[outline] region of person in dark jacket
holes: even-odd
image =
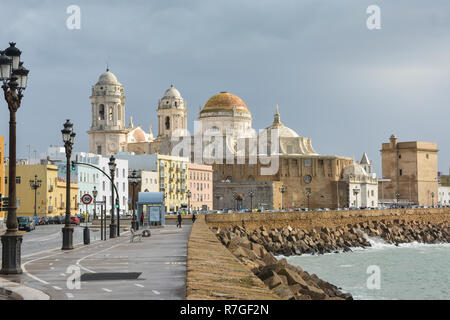
[[[178,212],[177,221],[177,227],[181,228],[182,218],[181,214],[182,213]]]
[[[194,212],[192,215],[192,222],[193,224],[196,220],[196,216]]]

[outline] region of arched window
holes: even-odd
[[[254,182],[255,180],[253,176],[249,176],[248,179],[249,182]]]
[[[113,109],[111,106],[109,109],[109,120],[112,121],[113,119]]]
[[[99,120],[105,120],[105,109],[103,104],[100,104],[99,109]]]
[[[165,120],[165,124],[166,130],[170,130],[170,118],[167,116]]]

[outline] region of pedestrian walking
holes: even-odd
[[[192,218],[192,223],[195,223],[196,217],[195,213],[193,213]]]
[[[178,212],[177,221],[177,227],[181,228],[182,218],[181,214],[182,213]]]
[[[142,213],[140,218],[141,222],[141,226],[143,226],[144,220],[144,214]]]

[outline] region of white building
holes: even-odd
[[[374,208],[378,207],[378,181],[375,173],[372,172],[372,162],[368,158],[366,153],[364,153],[360,162],[358,163],[354,163],[344,168],[343,173],[343,179],[347,182],[348,190],[348,205],[351,207],[366,207]]]
[[[450,205],[450,187],[448,186],[439,186],[438,189],[438,204],[441,205]]]
[[[88,166],[79,165],[76,171],[81,193],[91,193],[94,185],[95,185],[98,192],[97,201],[105,201],[108,215],[111,208],[111,181],[100,171]],[[116,159],[116,170],[114,180],[119,196],[119,205],[120,213],[126,213],[128,205],[128,160]],[[108,164],[109,162],[109,157],[83,152],[77,152],[72,154],[71,160],[92,165],[104,171],[109,177],[110,173]],[[66,161],[65,148],[60,146],[51,146],[46,153],[41,154],[41,158],[37,162],[46,161]],[[80,211],[84,212],[84,206],[80,205]],[[99,212],[99,206],[96,211]]]

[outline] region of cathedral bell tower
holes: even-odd
[[[183,136],[187,134],[187,115],[186,102],[181,96],[179,91],[171,85],[171,86],[165,93],[162,99],[159,100],[157,112],[158,114],[158,139],[166,138],[170,138],[173,136]]]
[[[118,81],[115,75],[107,69],[104,73],[100,75],[98,82],[92,88],[91,100],[92,110],[92,122],[90,130],[88,131],[89,137],[89,149],[91,153],[102,155],[111,155],[119,152],[126,151],[127,134],[129,129],[125,127],[125,99],[123,86]]]

